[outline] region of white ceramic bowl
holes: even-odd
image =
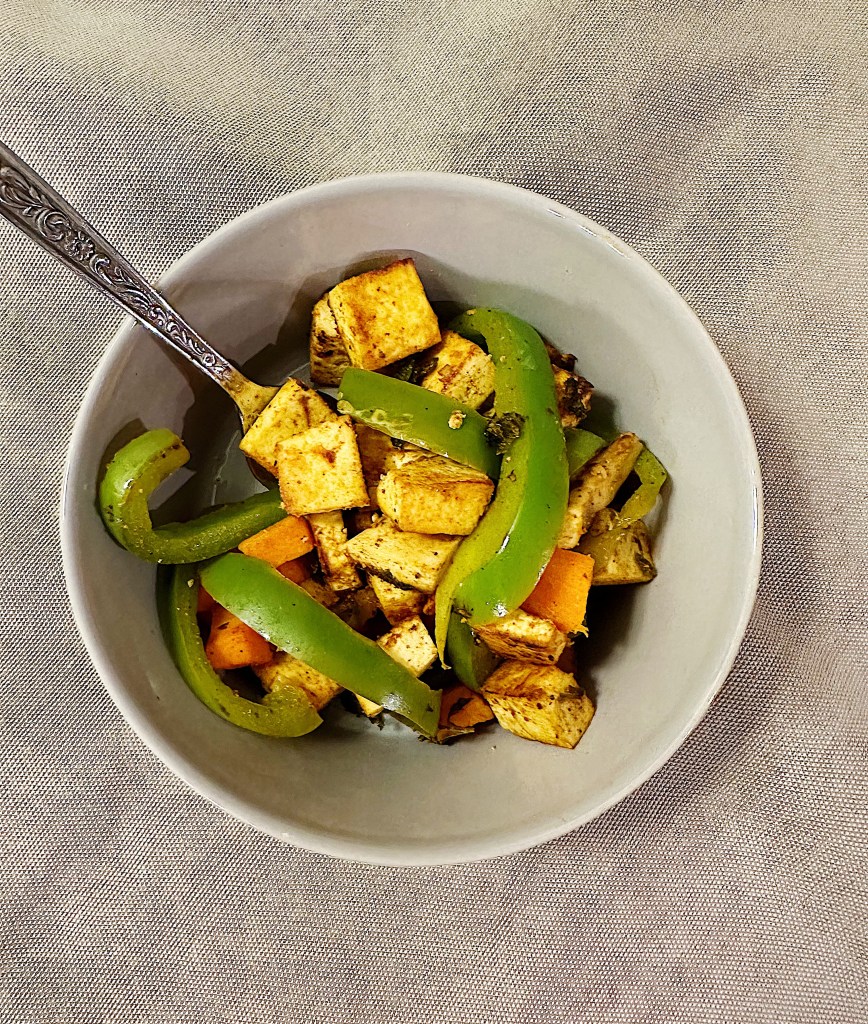
[[[210,500],[218,476],[217,498],[236,498],[250,481],[231,440],[237,422],[228,400],[132,323],[124,323],[100,364],[77,419],[68,458],[62,512],[62,541],[68,586],[79,628],[99,674],[128,722],[159,757],[199,793],[256,827],[301,847],[354,860],[403,865],[468,861],[520,850],[575,829],[622,799],[666,761],[700,720],[732,665],[754,600],[759,568],[761,506],[758,461],[744,406],[722,359],[695,316],[669,285],[624,243],[578,214],[536,194],[480,179],[428,172],[353,178],[319,185],[270,202],[223,227],[175,264],[160,285],[213,344],[263,382],[275,382],[305,362],[306,322],[314,299],[348,273],[398,255],[413,254],[431,299],[504,308],[531,322],[554,343],[577,354],[579,370],[598,387],[598,404],[612,403],[617,424],[644,437],[671,472],[664,508],[656,523],[658,578],[650,585],[607,595],[610,616],[586,649],[582,672],[598,709],[590,729],[573,752],[531,743],[496,729],[445,748],[423,743],[395,722],[381,730],[345,714],[303,740],[271,741],[228,725],[200,704],[181,680],[161,640],[154,601],[154,570],[115,546],[103,529],[93,500],[105,453],[142,427],[167,426],[182,434],[195,455],[175,507]]]

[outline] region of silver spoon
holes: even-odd
[[[0,214],[49,253],[111,299],[166,344],[185,357],[226,392],[236,405],[245,433],[279,389],[259,385],[249,379],[204,340],[148,281],[39,175],[0,142]]]

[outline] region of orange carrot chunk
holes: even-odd
[[[309,567],[305,558],[302,557],[287,561],[277,567],[279,572],[287,578],[296,583],[301,583],[310,578],[311,574]]]
[[[265,664],[273,658],[273,649],[270,643],[227,609],[215,604],[212,614],[210,633],[205,646],[206,655],[214,670],[232,669]]]
[[[197,597],[197,615],[209,615],[216,604],[213,598],[200,584]]]
[[[477,725],[492,720],[494,715],[484,698],[464,685],[459,684],[444,690],[442,694],[439,724],[441,729],[446,728],[471,729]]]
[[[535,588],[522,606],[525,611],[551,621],[563,632],[570,634],[587,633],[584,623],[588,595],[592,579],[594,562],[591,557],[572,550],[556,549]]]
[[[263,560],[275,567],[296,559],[311,551],[314,546],[313,536],[305,518],[294,516],[287,517],[261,531],[239,544],[239,550],[246,555]]]

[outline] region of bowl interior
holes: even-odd
[[[314,187],[268,204],[226,226],[177,263],[161,282],[168,295],[213,344],[263,383],[277,382],[304,363],[309,309],[322,292],[348,274],[399,255],[413,255],[432,301],[502,307],[533,323],[548,340],[578,355],[578,369],[597,386],[598,406],[645,439],[671,472],[665,504],[655,525],[658,578],[650,585],[608,594],[598,610],[597,627],[580,650],[581,674],[597,704],[596,719],[574,752],[523,741],[499,729],[445,748],[423,743],[395,722],[380,730],[348,715],[332,715],[327,726],[298,741],[270,741],[225,724],[197,702],[178,675],[161,640],[154,602],[154,570],[120,550],[105,534],[95,509],[95,486],[106,457],[142,427],[170,426],[184,437],[194,456],[164,497],[171,513],[191,512],[213,496],[226,501],[250,492],[251,479],[235,446],[236,420],[229,400],[136,326],[124,325],[103,359],[76,424],[68,463],[62,522],[66,575],[82,635],[106,685],[133,727],[174,770],[208,798],[263,830],[310,849],[360,860],[400,864],[462,861],[522,849],[591,819],[640,784],[674,751],[702,715],[729,670],[753,601],[758,567],[759,483],[755,450],[740,397],[715,347],[684,303],[641,258],[602,229],[548,200],[493,182],[444,175],[412,174],[353,179]]]

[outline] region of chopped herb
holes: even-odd
[[[575,375],[571,375],[564,380],[559,395],[559,408],[562,414],[567,413],[575,417],[577,422],[581,422],[588,414],[593,387],[582,377]]]
[[[485,436],[487,441],[495,450],[499,454],[503,455],[517,438],[521,436],[525,419],[520,413],[509,412],[502,415],[492,417],[491,421],[485,430]]]

